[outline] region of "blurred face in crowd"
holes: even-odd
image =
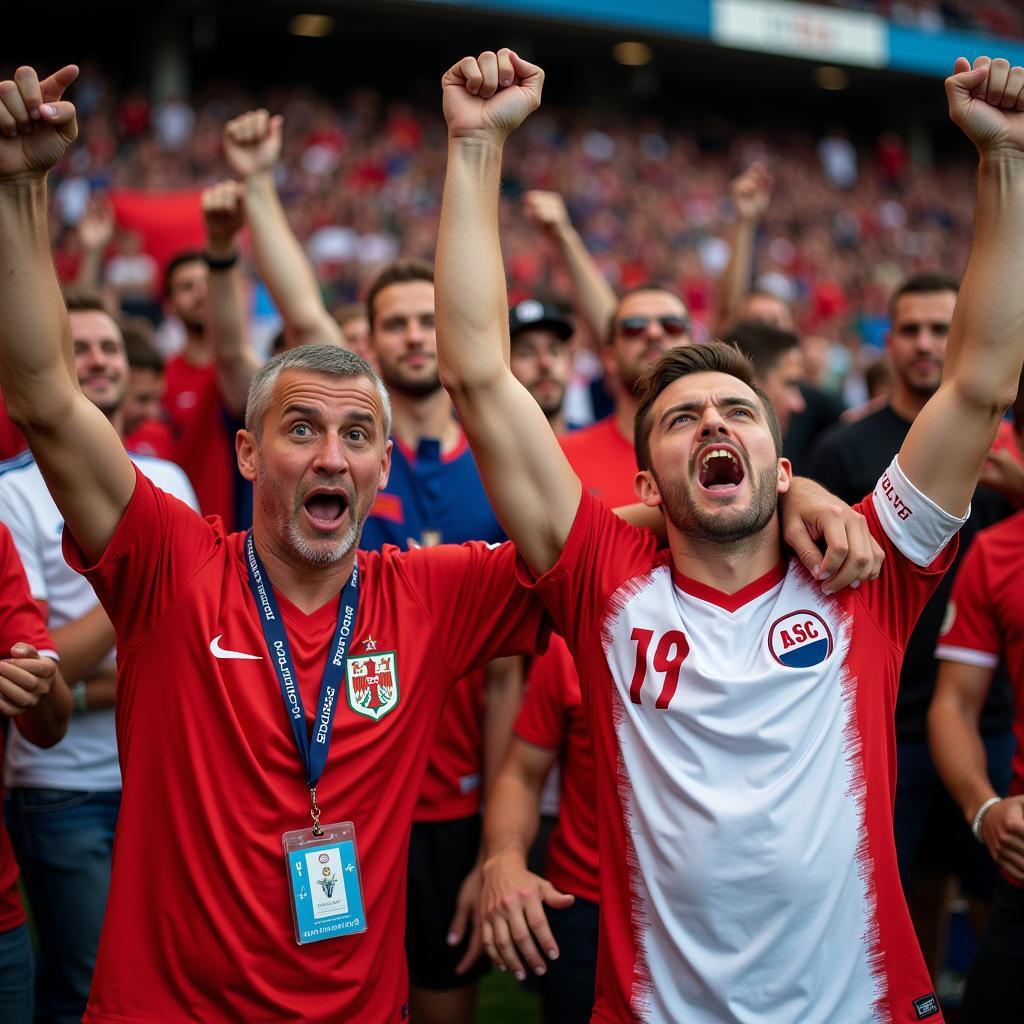
[[[160,419],[161,405],[165,390],[165,379],[163,374],[147,367],[139,367],[129,369],[129,380],[124,402],[125,428],[126,434],[132,434],[144,421]]]
[[[120,409],[124,401],[129,371],[121,332],[116,322],[105,312],[91,310],[69,311],[77,379],[84,395],[109,418]]]
[[[349,317],[339,326],[343,339],[344,346],[349,350],[366,359],[370,349],[370,334],[369,323],[366,317],[362,315]]]
[[[379,291],[374,298],[374,327],[371,334],[371,347],[383,380],[391,392],[416,397],[431,395],[440,389],[436,349],[434,302],[434,287],[431,282],[418,280],[391,284]]]
[[[649,445],[651,470],[638,474],[638,494],[648,503],[652,492],[657,494],[667,519],[683,535],[703,542],[734,543],[758,533],[770,523],[777,510],[778,495],[788,489],[790,473],[788,460],[779,458],[767,413],[758,395],[739,379],[721,372],[699,372],[680,377],[667,386],[653,404]]]
[[[572,369],[572,361],[569,341],[561,338],[554,332],[543,327],[520,330],[511,341],[510,362],[512,373],[527,389],[549,419],[558,415],[561,411],[566,389]]]
[[[379,488],[386,484],[390,462],[391,444],[384,431],[384,413],[379,393],[372,381],[364,377],[339,377],[295,369],[280,372],[258,439],[245,430],[239,432],[237,444],[240,470],[246,478],[254,481],[254,514],[260,530],[285,558],[309,565],[327,565],[343,559],[357,544],[361,530]]]
[[[762,322],[792,333],[796,333],[796,326],[791,308],[788,304],[781,299],[773,295],[765,293],[755,293],[747,296],[742,306],[737,320]]]
[[[783,436],[786,436],[791,418],[805,410],[806,404],[799,387],[803,380],[803,360],[799,348],[793,347],[780,356],[773,367],[758,380],[758,384],[767,395],[775,410],[779,421]]]
[[[167,307],[170,312],[178,316],[190,332],[201,332],[205,326],[207,285],[209,270],[203,260],[190,260],[175,269],[168,283]]]
[[[621,300],[615,314],[607,355],[611,363],[611,369],[625,391],[632,393],[645,370],[670,348],[691,342],[689,314],[683,302],[671,293],[656,289],[650,289],[629,294]]]
[[[912,395],[925,398],[936,391],[941,381],[950,323],[956,302],[956,294],[950,291],[903,294],[896,303],[887,345],[896,386]]]

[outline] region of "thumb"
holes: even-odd
[[[520,57],[514,52],[510,52],[509,56],[516,75],[520,80],[520,84],[526,86],[531,85],[538,89],[543,82],[544,72],[540,67],[527,61]]]
[[[23,642],[18,642],[13,645],[11,649],[11,656],[15,658],[28,658],[35,657],[37,653],[36,649],[30,644]]]
[[[460,901],[456,907],[455,913],[449,925],[446,941],[449,946],[457,946],[462,939],[472,907],[468,902],[464,903]]]
[[[550,882],[544,881],[540,889],[540,894],[545,904],[556,909],[564,909],[572,905],[575,901],[575,897],[570,894],[565,894],[558,891]]]

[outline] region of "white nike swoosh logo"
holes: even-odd
[[[224,649],[220,645],[220,641],[223,635],[221,634],[211,640],[209,647],[212,654],[219,659],[252,660],[263,660],[261,656]]]

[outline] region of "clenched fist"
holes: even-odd
[[[223,138],[226,158],[233,172],[242,178],[273,168],[281,155],[283,117],[279,115],[271,116],[267,110],[260,109],[248,112],[228,122],[225,126]]]
[[[78,77],[79,69],[74,65],[68,65],[40,82],[35,69],[25,66],[19,67],[11,80],[0,80],[0,178],[15,178],[21,176],[42,177],[57,163],[77,136],[76,108],[70,102],[61,100],[64,90]]]
[[[212,255],[219,256],[226,255],[233,250],[237,234],[244,224],[244,188],[240,183],[230,180],[225,180],[205,189],[202,194],[201,203],[208,242],[208,247]]]
[[[981,152],[1009,151],[1024,152],[1024,68],[1010,65],[1004,58],[977,57],[972,67],[965,57],[957,58],[953,73],[945,82],[950,118],[958,125]]]
[[[540,104],[544,73],[540,68],[523,60],[506,47],[496,52],[486,50],[477,57],[464,57],[442,77],[443,108],[450,136],[501,142],[528,117]]]

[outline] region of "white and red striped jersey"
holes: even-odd
[[[649,536],[626,525],[585,493],[559,563],[533,584],[549,606],[578,663],[594,740],[600,829],[601,924],[595,1021],[658,1024],[936,1022],[942,1018],[910,921],[898,876],[892,825],[895,760],[893,716],[902,650],[916,617],[953,557],[959,520],[943,512],[910,484],[895,460],[861,508],[887,559],[879,580],[829,597],[793,559],[731,596],[682,576]]]

